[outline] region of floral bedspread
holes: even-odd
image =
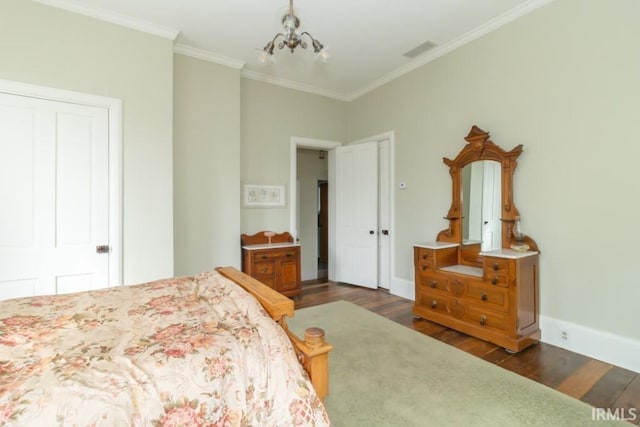
[[[286,334],[266,313],[257,301],[240,287],[215,271],[191,277],[168,279],[149,283],[67,295],[22,298],[0,302],[0,425],[21,426],[259,426],[329,425],[328,417],[309,380],[298,362]]]

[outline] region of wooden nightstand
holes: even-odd
[[[263,231],[252,235],[241,234],[242,256],[242,271],[286,296],[295,296],[301,293],[300,244],[294,243],[292,235],[287,232],[279,234],[267,231]]]

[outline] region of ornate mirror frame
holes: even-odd
[[[463,247],[462,224],[462,171],[463,167],[473,162],[481,160],[492,160],[501,163],[501,200],[502,248],[510,248],[515,241],[512,231],[515,220],[520,214],[513,201],[513,174],[517,165],[517,159],[524,149],[520,144],[508,152],[504,150],[491,141],[489,133],[474,125],[465,139],[468,143],[459,153],[454,160],[443,158],[443,162],[449,167],[452,180],[452,203],[445,219],[449,220],[449,227],[437,234],[437,241],[456,243],[461,245],[459,264],[482,265],[482,259],[479,254],[479,244],[472,245],[468,248]],[[530,250],[538,250],[537,245],[530,237],[526,236],[524,242],[529,245]]]

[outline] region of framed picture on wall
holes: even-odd
[[[266,185],[244,184],[243,189],[243,206],[248,207],[285,207],[285,187],[282,185]]]

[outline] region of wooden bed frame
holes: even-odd
[[[292,342],[299,360],[308,374],[319,397],[323,400],[328,393],[328,353],[334,348],[324,340],[324,331],[320,328],[312,327],[305,330],[304,339],[301,339],[288,329],[285,318],[294,316],[294,301],[288,298],[253,278],[233,267],[217,267],[217,271],[240,286],[255,297],[262,305],[268,313],[285,331]]]

